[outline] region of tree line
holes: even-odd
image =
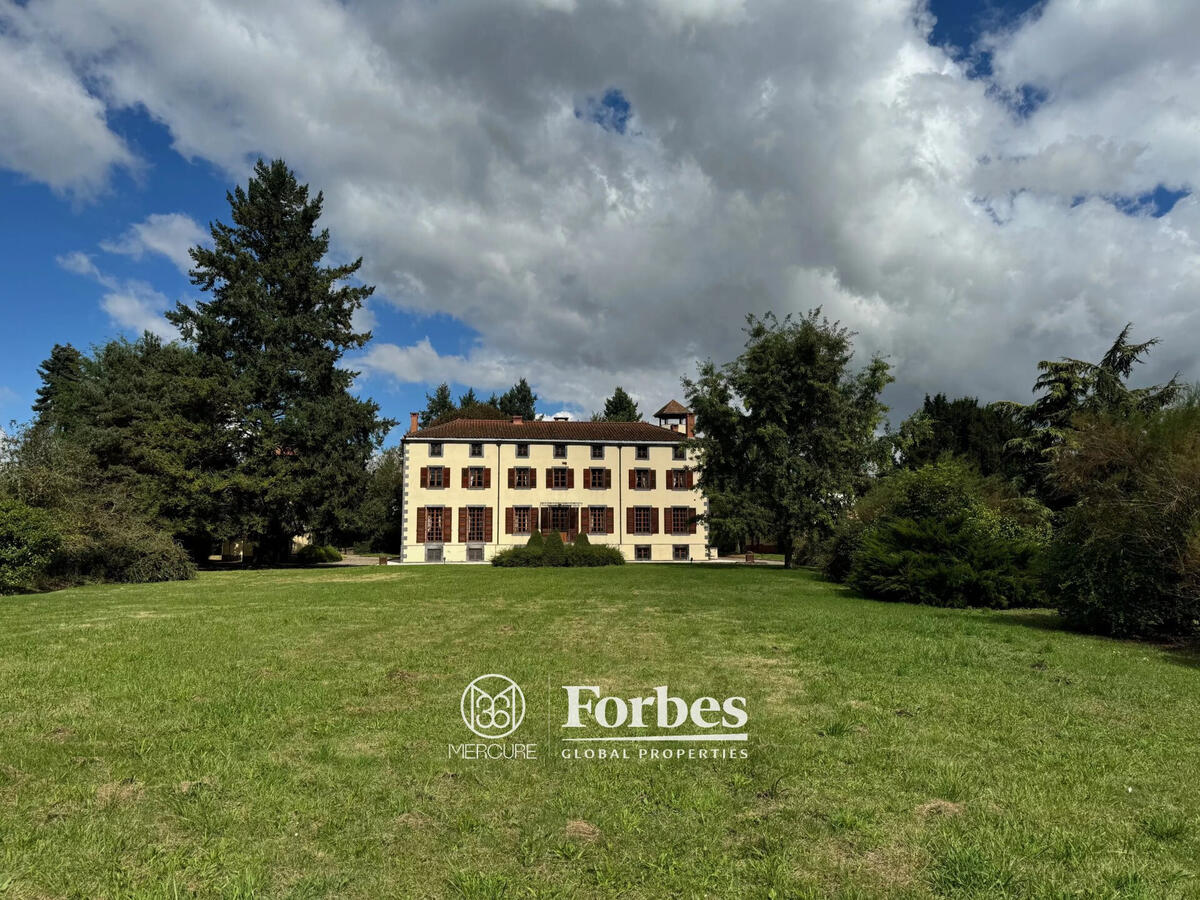
[[[1200,399],[1176,378],[1159,385],[1131,387],[1128,380],[1158,340],[1135,342],[1127,325],[1098,362],[1067,358],[1040,362],[1033,403],[980,403],[975,397],[926,396],[923,406],[893,431],[886,427],[880,393],[892,379],[886,360],[875,358],[859,369],[852,368],[853,334],[815,311],[797,318],[749,317],[744,351],[729,364],[701,363],[697,378],[684,380],[685,394],[696,416],[700,483],[709,502],[708,519],[714,542],[730,551],[767,535],[790,567],[796,561],[821,566],[828,576],[879,599],[953,606],[1054,606],[1076,626],[1103,633],[1126,635],[1183,635],[1200,630]]]

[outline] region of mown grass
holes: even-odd
[[[1162,648],[1085,637],[1055,629],[1052,614],[953,611],[865,602],[804,572],[721,566],[630,566],[600,570],[500,570],[478,567],[366,568],[208,574],[189,584],[93,587],[0,601],[0,898],[82,897],[751,896],[788,897],[1188,897],[1200,895],[1199,672],[1194,657]],[[559,684],[592,682],[627,696],[663,683],[682,695],[747,696],[751,758],[738,762],[581,762],[558,759]],[[458,714],[459,695],[471,677],[501,671],[526,687],[530,711],[518,737],[540,744],[537,762],[450,761],[446,744],[469,738]]]

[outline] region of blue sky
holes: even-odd
[[[365,255],[364,276],[378,286],[367,316],[376,340],[349,364],[364,371],[358,386],[402,422],[439,380],[496,392],[527,375],[542,398],[541,412],[591,413],[617,383],[631,390],[648,413],[674,395],[697,358],[731,359],[745,312],[798,312],[819,304],[859,332],[861,352],[887,354],[898,377],[887,398],[902,415],[933,390],[1023,400],[1039,357],[1097,354],[1127,319],[1169,338],[1149,374],[1199,376],[1192,353],[1200,213],[1190,190],[1198,174],[1191,11],[1161,0],[1116,0],[1086,17],[1068,0],[868,5],[731,0],[700,4],[662,0],[612,15],[591,5],[415,4],[394,8],[311,0],[247,7],[224,0],[202,7],[162,0],[148,19],[144,0],[110,0],[82,7],[56,0],[0,1],[0,122],[10,133],[0,152],[0,422],[28,419],[39,364],[56,341],[84,348],[146,325],[148,310],[197,296],[180,268],[185,236],[228,213],[224,196],[259,156],[282,156],[325,197],[336,256]]]

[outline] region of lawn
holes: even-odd
[[[1200,667],[1187,652],[1075,635],[1056,628],[1052,614],[947,611],[864,601],[805,572],[770,567],[632,566],[597,570],[498,570],[481,567],[370,568],[214,573],[184,584],[91,587],[0,602],[0,898],[85,897],[731,896],[818,897],[1194,897],[1200,895]],[[747,697],[747,760],[563,760],[560,732],[563,684],[595,684],[627,697],[667,684],[677,694]],[[472,738],[459,715],[459,697],[472,677],[501,671],[525,687],[529,711],[516,739],[538,742],[537,760],[450,760],[447,746]]]

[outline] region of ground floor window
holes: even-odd
[[[673,559],[677,561],[690,559],[689,548],[687,545],[675,545],[673,548]]]
[[[474,562],[482,562],[484,557],[484,552],[482,547],[469,547],[467,549],[467,561]]]
[[[440,507],[426,507],[425,524],[425,535],[422,537],[423,541],[439,541],[443,540],[443,519],[444,509]]]
[[[530,507],[515,507],[513,511],[513,530],[515,534],[527,534],[531,533],[531,521],[532,519]]]
[[[634,533],[643,534],[647,534],[651,533],[651,508],[647,506],[634,507]]]
[[[590,507],[588,511],[588,532],[592,534],[602,534],[607,532],[606,513],[606,507]]]
[[[648,545],[636,545],[634,556],[635,560],[651,560],[651,547]]]
[[[468,509],[468,522],[467,541],[482,541],[485,539],[484,530],[484,508],[472,507]]]
[[[429,546],[425,548],[425,562],[443,562],[443,548],[440,546]]]

